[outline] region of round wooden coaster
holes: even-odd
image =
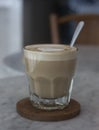
[[[71,99],[71,101],[69,105],[67,106],[69,107],[67,107],[62,110],[57,110],[49,111],[37,109],[34,107],[32,105],[29,99],[30,98],[26,98],[21,100],[16,104],[16,106],[17,112],[23,117],[33,120],[44,121],[59,121],[63,120],[70,119],[76,116],[80,113],[80,104],[76,101],[73,99]]]

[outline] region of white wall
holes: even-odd
[[[20,59],[15,57],[15,54],[17,54],[21,52],[22,44],[23,41],[22,36],[23,35],[22,28],[22,5],[23,7],[22,2],[24,1],[20,0],[0,0],[0,78],[6,78],[10,76],[15,76],[21,74],[21,72],[16,69],[15,70],[15,65],[17,69],[17,64],[20,68],[21,64],[21,61],[20,62],[17,60],[22,60]],[[11,66],[8,65],[10,64]],[[14,62],[13,60],[14,58]]]
[[[0,54],[2,55],[2,59],[3,58],[7,55],[14,53],[15,53],[21,50],[22,46],[22,0],[0,0]]]

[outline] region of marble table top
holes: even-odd
[[[73,98],[78,101],[81,105],[81,111],[80,115],[72,119],[63,121],[53,122],[47,122],[33,121],[23,118],[19,115],[17,114],[16,109],[16,103],[21,99],[28,96],[28,84],[27,79],[25,74],[17,76],[11,76],[1,79],[0,80],[0,130],[35,130],[33,129],[40,130],[89,130],[99,130],[99,47],[91,47],[88,46],[84,47],[79,47],[78,56],[77,66],[76,71],[74,85],[72,94],[72,98]]]

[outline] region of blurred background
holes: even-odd
[[[99,1],[97,0],[0,0],[0,78],[17,75],[21,75],[24,74],[24,69],[22,59],[22,53],[23,55],[22,48],[26,45],[30,44],[43,43],[50,43],[51,41],[50,29],[49,16],[52,13],[56,13],[60,16],[62,16],[70,14],[74,14],[95,13],[99,13]],[[73,33],[72,28],[72,24],[64,24],[60,29],[61,35],[61,39],[63,43],[69,43]]]

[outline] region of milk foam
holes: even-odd
[[[43,52],[55,52],[60,51],[64,51],[64,47],[62,50],[62,48],[58,48],[48,47],[41,47],[36,49],[39,50]]]
[[[47,61],[55,61],[68,60],[75,59],[76,55],[76,50],[78,50],[74,47],[71,47],[66,45],[52,44],[38,44],[40,45],[36,44],[38,45],[30,45],[25,47],[24,52],[26,58],[33,60],[36,59],[34,60]]]

